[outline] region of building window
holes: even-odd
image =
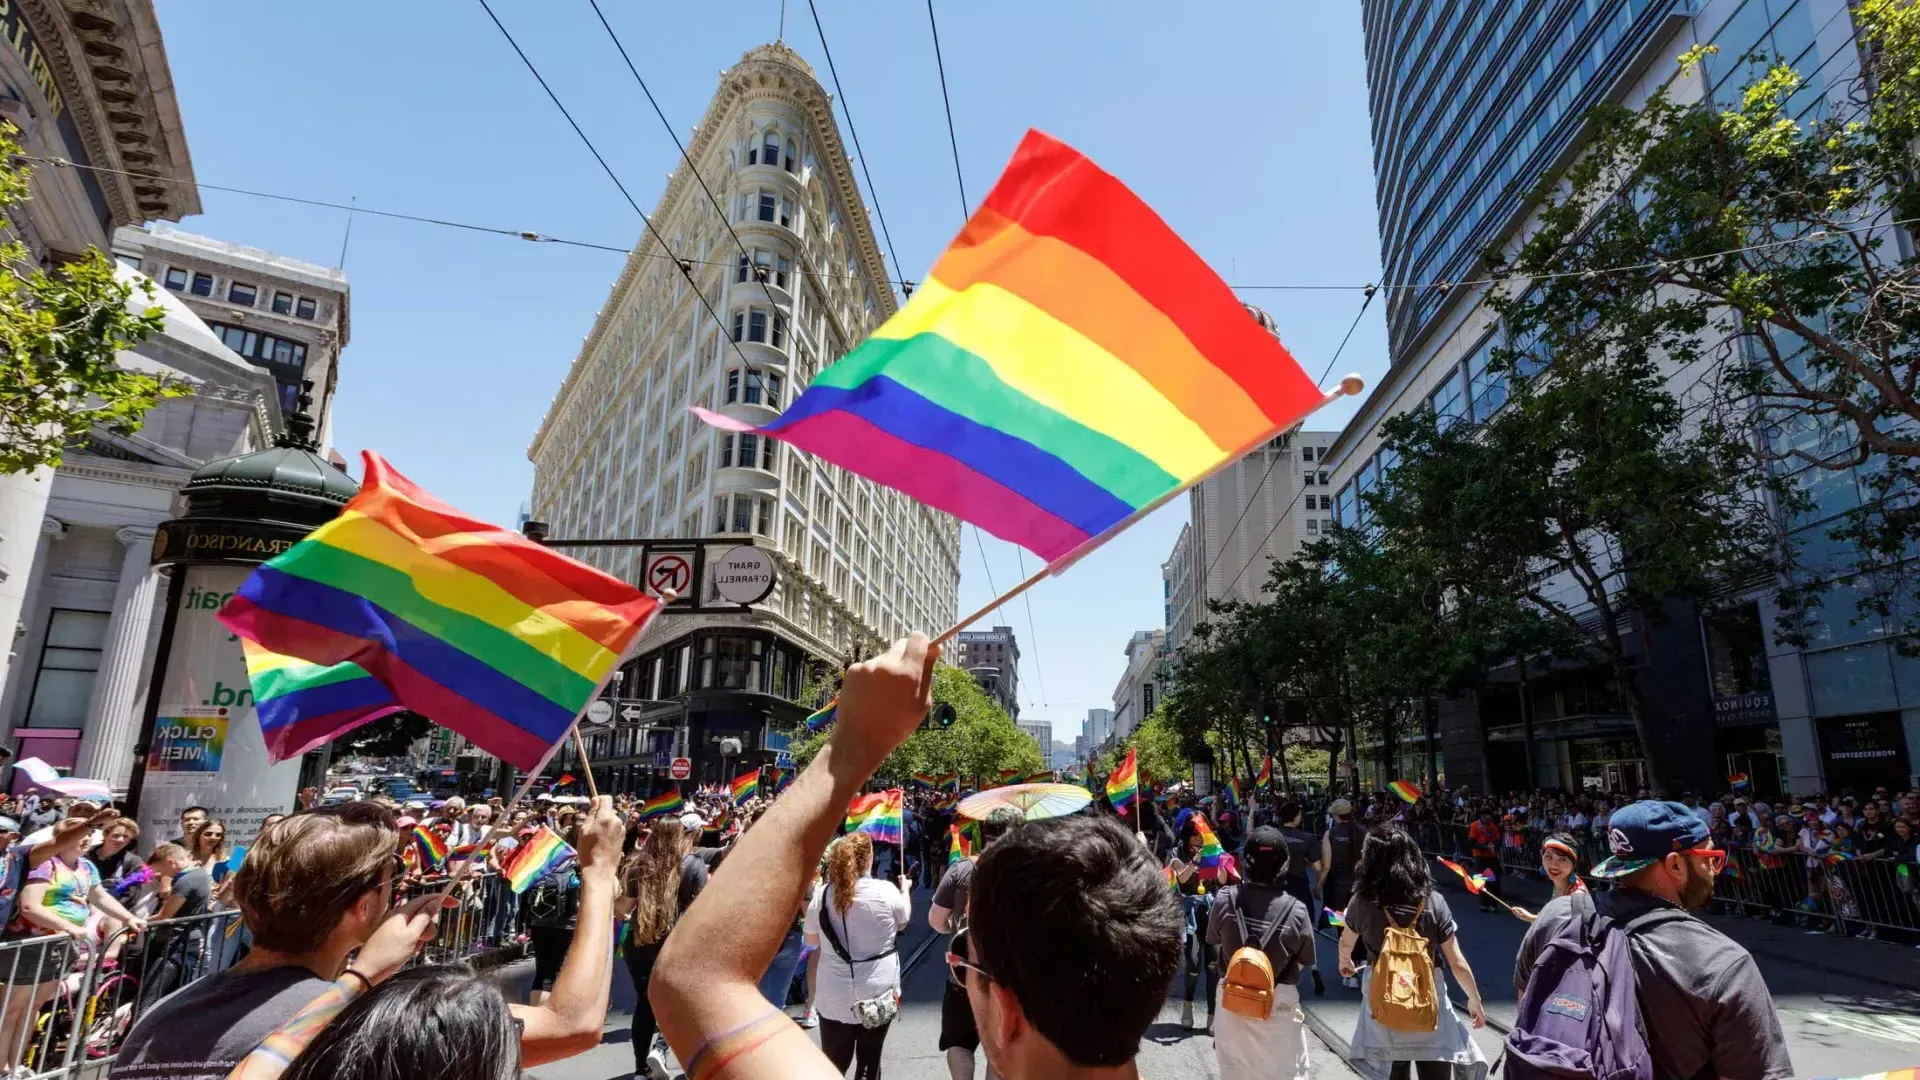
[[[786,339],[787,323],[785,315],[777,311],[773,314],[772,327],[772,333],[770,344],[775,348],[784,348]]]
[[[316,303],[314,299],[306,297],[300,297],[297,301],[295,311],[296,317],[310,320],[316,318]]]
[[[1318,535],[1320,522],[1318,518],[1309,518],[1306,522],[1306,532],[1310,535]]]
[[[765,222],[775,222],[779,199],[775,192],[762,189],[758,193],[758,219]]]
[[[211,297],[214,281],[213,275],[202,272],[194,272],[189,291],[194,295],[205,297]]]
[[[188,282],[188,273],[184,268],[171,267],[166,270],[164,278],[164,284],[167,289],[178,292],[186,289]]]
[[[1302,480],[1303,486],[1311,487],[1315,485],[1316,481],[1315,477],[1316,475],[1311,469],[1302,473]]]
[[[101,659],[110,613],[55,609],[50,613],[27,716],[27,727],[83,728]]]
[[[767,341],[768,324],[767,313],[762,309],[750,309],[748,314],[747,335],[747,341],[763,343]]]
[[[778,223],[783,226],[790,228],[794,227],[795,205],[792,199],[787,196],[782,196],[780,200],[779,216]]]
[[[781,254],[776,261],[775,283],[782,288],[789,288],[791,268],[791,259]]]
[[[230,282],[228,297],[229,302],[240,305],[250,307],[254,306],[257,296],[257,288],[253,285],[236,282]]]
[[[274,313],[286,315],[292,312],[294,299],[291,293],[283,291],[276,291],[273,295],[271,303],[271,309]]]
[[[1315,448],[1311,446],[1301,446],[1301,460],[1304,462],[1311,462],[1315,460]]]
[[[748,256],[743,253],[736,258],[736,283],[744,283],[748,280],[749,270],[749,263]]]
[[[785,153],[783,163],[784,170],[790,173],[796,173],[797,155],[797,149],[795,141],[789,138],[785,144]]]

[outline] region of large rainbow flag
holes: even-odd
[[[638,634],[658,602],[632,586],[511,532],[467,517],[421,490],[369,451],[362,488],[335,519],[255,570],[218,614],[228,629],[268,651],[324,668],[353,664],[384,686],[397,703],[458,732],[482,749],[524,770],[537,770]],[[365,718],[350,712],[331,734],[311,728],[285,743],[322,740]],[[255,687],[256,698],[276,689],[268,679]]]
[[[904,835],[904,791],[900,787],[881,792],[856,796],[850,804],[845,822],[848,832],[865,832],[877,843],[900,844]]]
[[[1136,747],[1130,747],[1127,757],[1113,771],[1108,777],[1106,785],[1106,794],[1113,807],[1117,810],[1122,810],[1127,802],[1136,798],[1138,794],[1138,784],[1136,754]]]
[[[667,815],[679,811],[683,805],[683,799],[678,789],[674,788],[662,792],[644,801],[637,812],[642,820],[646,820]]]
[[[772,435],[1007,539],[1060,567],[1119,528],[1289,427],[1319,406],[1325,397],[1278,340],[1256,322],[1227,285],[1135,194],[1074,149],[1044,134],[1030,130],[995,187],[903,307],[850,354],[825,370],[779,418],[761,428],[699,408],[697,414],[719,428]]]
[[[241,643],[257,712],[270,761],[277,763],[299,756],[322,743],[403,708],[385,685],[352,662],[324,666],[276,653],[242,637]]]
[[[759,782],[759,772],[757,768],[750,772],[741,774],[734,779],[730,786],[731,799],[736,805],[743,804],[750,799],[757,793]]]

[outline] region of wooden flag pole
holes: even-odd
[[[571,729],[571,735],[577,752],[580,758],[591,798],[597,800],[599,794],[593,774],[591,765],[583,738],[576,723]]]

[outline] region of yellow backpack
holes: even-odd
[[[1429,945],[1417,927],[1427,902],[1423,897],[1411,920],[1404,927],[1396,924],[1383,905],[1382,914],[1386,925],[1380,955],[1373,960],[1369,983],[1369,1007],[1374,1021],[1388,1030],[1411,1033],[1434,1032],[1438,1023],[1438,1003],[1435,973]]]

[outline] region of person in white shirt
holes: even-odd
[[[911,919],[910,879],[902,877],[897,885],[870,877],[874,845],[865,833],[852,833],[840,839],[829,853],[825,886],[810,901],[804,924],[804,942],[817,948],[821,957],[814,1008],[820,1021],[821,1050],[841,1073],[857,1061],[855,1080],[879,1077],[882,1047],[891,1021],[871,1026],[864,1024],[860,1012],[877,1010],[888,1016],[898,1009],[900,974],[896,935]]]

